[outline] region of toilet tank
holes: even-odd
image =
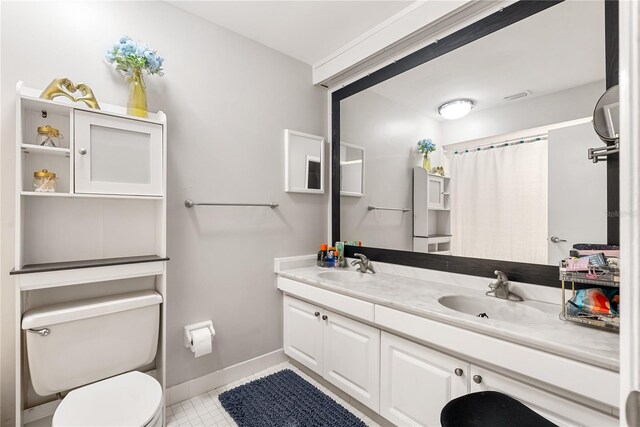
[[[22,328],[25,332],[26,346],[30,374],[35,393],[44,396],[71,389],[141,367],[154,361],[157,349],[162,296],[154,291],[142,291],[39,307],[25,312],[22,319]]]

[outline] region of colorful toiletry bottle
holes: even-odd
[[[344,250],[344,242],[336,242],[336,243],[335,247],[339,254],[338,257],[338,267],[345,267]]]
[[[326,261],[327,259],[326,267],[333,268],[334,266],[335,259],[334,258],[334,251],[331,250],[331,247],[327,253]]]
[[[340,254],[338,250],[335,250],[334,253],[334,268],[338,268],[341,267],[340,258]]]
[[[327,244],[324,243],[320,245],[320,250],[317,255],[317,265],[321,267],[324,266],[325,259],[327,255]]]

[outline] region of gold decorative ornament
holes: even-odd
[[[75,102],[83,102],[89,107],[95,109],[100,109],[99,105],[90,87],[83,83],[78,83],[76,86],[72,81],[65,77],[61,77],[53,80],[44,90],[40,96],[40,98],[51,100],[59,96],[64,96]],[[77,97],[73,95],[78,91],[80,92],[81,96]]]
[[[437,174],[443,176],[445,176],[444,166],[437,166],[433,168],[432,173]]]
[[[56,174],[47,170],[48,169],[42,169],[34,172],[33,177],[33,190],[36,192],[56,192]]]
[[[37,133],[41,135],[46,135],[55,137],[59,137],[60,133],[58,129],[54,128],[50,125],[46,125],[37,128]]]
[[[47,125],[41,126],[37,128],[36,144],[41,146],[56,147],[60,146],[60,141],[63,137],[59,130],[48,124]]]

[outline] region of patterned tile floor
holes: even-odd
[[[235,382],[184,401],[168,406],[166,410],[167,422],[167,427],[197,426],[236,427],[238,426],[222,406],[217,398],[220,393],[251,381],[284,369],[291,369],[299,375],[364,421],[370,427],[378,427],[380,426],[360,411],[294,366],[289,363],[284,363],[244,378]]]

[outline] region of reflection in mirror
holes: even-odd
[[[364,154],[365,150],[363,147],[343,142],[340,143],[340,179],[341,177],[340,194],[343,196],[363,197],[364,193]]]
[[[612,142],[618,139],[619,133],[619,87],[616,85],[607,90],[598,101],[593,114],[593,123],[595,131],[604,142]]]
[[[563,2],[340,101],[340,136],[348,141],[359,141],[367,151],[367,161],[364,166],[367,192],[362,198],[342,198],[340,220],[341,240],[361,240],[364,246],[528,263],[558,265],[575,243],[607,243],[606,164],[594,164],[587,157],[587,148],[602,144],[590,123],[594,105],[605,89],[604,1]],[[473,107],[465,116],[450,121],[437,113],[441,105],[456,99],[470,99]],[[368,211],[367,205],[412,206],[413,218],[400,212]],[[417,142],[429,138],[437,145],[427,161],[417,150]]]
[[[286,129],[285,132],[285,191],[290,192],[315,193],[319,194],[324,193],[324,188],[323,184],[324,180],[324,138],[322,137]]]

